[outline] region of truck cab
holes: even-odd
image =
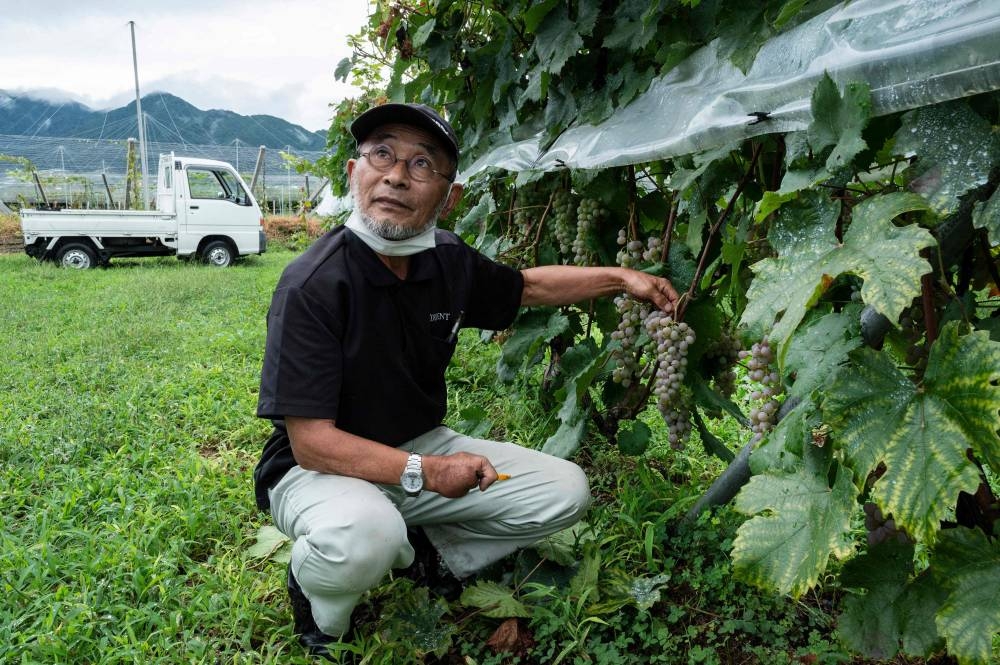
[[[161,156],[157,190],[157,211],[175,213],[178,227],[176,252],[179,257],[199,256],[212,265],[226,265],[238,256],[253,253],[261,253],[266,247],[260,208],[241,177],[228,163],[206,159],[178,158],[170,154]]]

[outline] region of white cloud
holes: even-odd
[[[96,109],[118,106],[133,99],[135,93],[129,20],[135,20],[140,89],[143,94],[156,90],[166,90],[203,109],[222,108],[245,115],[262,114],[278,116],[311,130],[326,129],[331,113],[328,105],[354,93],[350,87],[333,79],[336,63],[351,53],[346,40],[367,21],[369,0],[241,0],[146,2],[123,8],[126,3],[96,0],[86,3],[57,0],[46,2],[44,12],[30,3],[12,3],[0,25],[0,89],[41,91],[40,95],[73,99]]]

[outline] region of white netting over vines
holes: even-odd
[[[459,175],[462,180],[492,166],[514,171],[620,166],[704,151],[763,134],[803,130],[811,120],[810,96],[825,71],[840,85],[859,80],[870,85],[874,115],[884,115],[984,92],[1000,89],[1000,0],[856,0],[844,2],[764,44],[746,74],[718,54],[718,43],[709,44],[650,85],[645,93],[601,124],[571,127],[546,149],[538,137],[498,147],[486,154]],[[751,124],[756,113],[766,114],[768,119]]]

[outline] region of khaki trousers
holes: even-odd
[[[276,527],[292,540],[291,569],[310,603],[318,628],[331,636],[341,636],[349,629],[351,613],[363,594],[381,581],[390,569],[410,566],[415,553],[407,539],[406,527],[421,526],[455,577],[464,578],[507,555],[579,521],[590,502],[589,484],[582,470],[574,463],[513,444],[470,438],[441,426],[399,447],[425,455],[443,455],[463,451],[486,456],[499,472],[512,475],[509,480],[496,482],[484,492],[474,489],[461,498],[449,499],[428,491],[409,498],[398,485],[380,485],[353,478],[308,471],[296,466],[270,491],[271,511]]]

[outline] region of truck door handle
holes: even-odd
[[[199,209],[199,206],[195,205],[191,205],[190,207],[189,205],[189,209]]]

